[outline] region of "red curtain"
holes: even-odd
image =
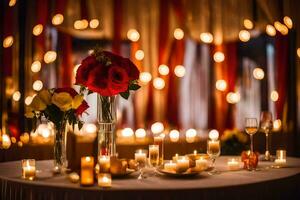
[[[112,47],[112,51],[117,54],[120,54],[121,37],[121,33],[122,17],[122,0],[114,0],[113,7],[113,14],[114,20],[113,18],[114,25],[113,23],[114,28],[113,41]]]
[[[59,35],[61,43],[62,54],[61,58],[62,60],[60,68],[60,72],[61,76],[60,75],[62,87],[69,87],[73,84],[72,81],[73,70],[72,53],[72,38],[70,35],[60,32]]]

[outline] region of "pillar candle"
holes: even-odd
[[[82,157],[81,160],[81,185],[86,186],[93,185],[94,183],[94,158],[92,157],[86,156],[88,157]]]
[[[110,171],[110,157],[108,156],[99,156],[99,172],[102,173],[109,173]]]

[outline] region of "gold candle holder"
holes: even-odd
[[[85,157],[82,157],[81,160],[81,185],[85,186],[89,186],[94,184],[94,158],[89,156]]]
[[[105,173],[99,173],[98,176],[98,186],[101,187],[111,187],[112,185],[112,181],[111,174]]]
[[[109,173],[110,171],[110,156],[99,156],[99,173]]]
[[[22,162],[22,178],[28,180],[34,180],[36,176],[36,171],[35,160],[33,159],[23,159]]]

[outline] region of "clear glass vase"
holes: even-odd
[[[116,156],[116,118],[116,96],[102,96],[98,94],[97,99],[97,118],[99,127],[98,132],[98,156],[106,155],[109,156]]]
[[[53,169],[55,173],[64,173],[66,170],[68,166],[67,155],[66,156],[67,148],[67,123],[66,121],[62,121],[61,123],[55,125],[54,144],[54,169]]]

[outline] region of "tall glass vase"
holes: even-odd
[[[116,156],[116,102],[116,96],[102,96],[98,94],[97,99],[97,118],[99,127],[98,134],[98,156],[104,155],[111,156]]]
[[[65,121],[60,122],[62,123],[56,124],[55,128],[56,128],[54,136],[54,172],[57,173],[64,173],[66,170],[68,166],[68,163],[66,155],[67,141],[67,122]]]

